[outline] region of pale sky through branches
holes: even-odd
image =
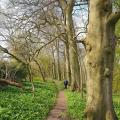
[[[74,8],[73,14],[75,15],[73,15],[75,26],[76,31],[77,35],[79,32],[83,32],[86,31],[87,20],[88,18],[87,19],[88,15],[87,17],[88,14],[87,5],[83,5],[75,7]],[[9,11],[8,7],[7,9],[8,5],[7,7],[8,0],[0,0],[0,8],[1,12],[0,13],[3,11]],[[6,42],[2,40],[5,38],[2,36],[1,35],[2,33],[4,35],[5,34],[6,36],[7,32],[6,30],[3,30],[2,25],[1,27],[2,23],[0,23],[0,27],[1,25],[0,29],[0,43],[4,46],[6,46]],[[0,22],[4,21],[3,15],[0,15]],[[79,40],[83,35],[84,37],[84,32],[82,35],[81,33],[78,37]],[[17,12],[19,12],[18,10]]]
[[[1,9],[5,9],[6,7],[6,2],[7,4],[8,0],[0,0],[0,7]]]

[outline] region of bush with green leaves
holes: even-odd
[[[67,111],[70,118],[70,119],[75,120],[83,120],[84,118],[84,113],[85,107],[86,101],[85,103],[85,98],[81,98],[80,95],[80,93],[76,92],[72,92],[68,91],[66,92],[67,104]],[[117,95],[113,96],[114,106],[116,112],[119,120],[120,120],[120,96],[115,96]]]
[[[19,89],[14,87],[8,87],[2,90],[0,90],[0,120],[44,120],[47,115],[49,111],[53,106],[55,102],[56,98],[57,90],[56,85],[53,83],[45,83],[35,82],[35,97],[33,97],[32,92],[28,91],[28,88],[29,90],[31,86],[30,83],[25,83],[26,89],[26,90]]]

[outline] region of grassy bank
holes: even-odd
[[[0,89],[0,120],[43,120],[47,115],[49,111],[52,107],[54,104],[56,99],[57,89],[55,84],[50,82],[51,83],[45,83],[35,82],[35,97],[33,97],[32,92],[31,92],[27,90],[23,90],[13,87],[8,87],[4,89]],[[25,83],[25,88],[27,89],[31,88],[31,87],[30,83]]]
[[[67,104],[67,108],[68,112],[67,110],[69,116],[71,119],[72,120],[83,120],[84,116],[84,112],[85,106],[86,102],[85,104],[85,99],[83,99],[80,97],[80,93],[76,92],[74,92],[66,91]],[[118,116],[118,119],[120,120],[120,96],[113,96],[115,110]]]

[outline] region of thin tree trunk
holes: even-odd
[[[54,62],[52,65],[53,78],[54,79],[58,78],[56,76],[56,67],[54,66],[56,66]]]
[[[37,60],[34,60],[38,67],[41,75],[44,82],[46,81],[45,77],[40,65]]]
[[[56,44],[57,56],[57,72],[58,80],[61,80],[61,72],[60,63],[59,50],[59,41],[57,39]]]
[[[31,66],[29,64],[27,65],[29,76],[29,81],[30,79],[32,89],[33,97],[35,96],[35,89],[33,81],[32,71],[31,70]]]
[[[81,95],[83,98],[83,86],[84,76],[84,72],[82,68],[82,62],[80,57],[79,59],[80,71],[80,81],[81,79],[80,83],[81,87],[80,86],[81,90],[79,91],[81,91]]]
[[[81,90],[81,94],[82,98],[84,94],[84,90],[86,83],[86,79],[87,77],[86,70],[84,62],[84,58],[83,54],[86,54],[81,52],[83,51],[80,50],[79,57],[80,71],[80,78],[81,82],[80,80]]]
[[[65,45],[65,60],[66,66],[65,64],[66,68],[66,78],[69,82],[70,85],[71,83],[71,72],[70,65],[69,52],[69,46],[68,41]]]
[[[53,48],[52,50],[53,62],[53,79],[57,79],[56,70],[56,63],[54,53]]]
[[[66,59],[65,54],[65,50],[64,48],[63,57],[63,62],[61,64],[61,71],[62,75],[60,76],[62,76],[62,80],[65,80],[66,78],[66,66],[65,68],[66,62],[65,63]]]
[[[8,77],[8,68],[6,63],[4,63],[5,67],[5,78],[7,81]]]

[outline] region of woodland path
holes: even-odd
[[[68,120],[66,112],[67,110],[66,105],[66,101],[64,93],[64,91],[60,91],[58,95],[57,102],[56,100],[56,105],[54,107],[50,112],[47,119],[45,120]]]

